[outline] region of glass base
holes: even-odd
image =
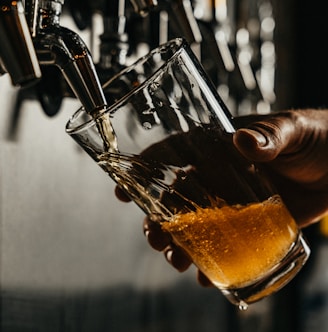
[[[246,309],[249,304],[260,300],[276,292],[286,285],[290,281],[291,281],[300,270],[307,260],[310,254],[310,250],[301,233],[300,233],[296,242],[286,257],[281,261],[279,265],[263,278],[255,283],[242,288],[228,289],[221,289],[222,292],[232,304],[239,306],[242,309]]]

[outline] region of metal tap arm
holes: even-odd
[[[59,19],[64,1],[60,0],[49,1],[41,0],[39,4],[38,22],[36,34],[33,40],[36,51],[40,64],[45,66],[50,65],[55,65],[60,68],[67,82],[76,96],[85,108],[87,112],[91,113],[105,107],[107,103],[100,84],[90,52],[80,36],[71,30],[60,26]]]
[[[41,77],[41,73],[29,30],[24,11],[24,7],[21,1],[1,0],[0,5],[0,57],[2,61],[4,69],[8,72],[11,78],[13,85],[25,86]]]

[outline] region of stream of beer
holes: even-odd
[[[94,116],[98,131],[103,141],[104,147],[104,151],[107,152],[113,152],[117,153],[118,151],[118,144],[116,135],[110,119],[110,116],[108,112],[106,112],[101,116],[97,116],[99,115],[99,111],[92,113],[93,117]]]

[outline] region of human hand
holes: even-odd
[[[301,111],[289,111],[260,116],[260,115],[241,117],[235,119],[238,130],[234,135],[234,143],[236,147],[246,158],[263,166],[294,217],[301,228],[317,221],[328,212],[328,110],[303,110]],[[162,231],[160,225],[146,218],[144,224],[144,232],[148,239],[149,244],[156,250],[163,251],[167,260],[179,271],[185,271],[191,263],[191,259],[179,247],[175,246],[169,234]],[[200,271],[198,278],[200,283],[205,286],[211,284]],[[117,197],[124,201],[129,200],[121,190],[117,187],[116,192]]]
[[[184,251],[179,247],[175,245],[169,233],[163,231],[159,223],[153,221],[149,218],[145,217],[143,225],[143,231],[149,243],[152,248],[158,251],[163,252],[166,259],[174,268],[180,272],[186,271],[192,263],[192,261]],[[198,274],[198,281],[201,285],[205,287],[210,287],[214,285],[210,282],[207,278],[201,271],[197,270]],[[116,185],[115,192],[116,196],[120,201],[125,202],[129,202],[130,198]]]
[[[250,123],[247,127],[243,127],[243,122],[251,120],[252,116],[236,119],[240,129],[234,134],[234,143],[238,150],[248,159],[261,165],[266,168],[272,181],[288,208],[300,227],[305,227],[317,221],[328,212],[328,110],[301,110],[297,111],[289,111],[263,116],[255,116],[257,121]]]

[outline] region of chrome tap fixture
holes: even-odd
[[[129,46],[128,43],[128,35],[126,32],[126,22],[127,18],[125,14],[125,0],[106,1],[102,10],[103,24],[103,32],[100,36],[101,43],[100,46],[100,52],[99,67],[103,69],[111,69],[114,74],[117,71],[126,64],[126,58]]]
[[[220,1],[186,0],[66,0],[68,10],[63,13],[72,17],[78,31],[87,30],[90,35],[90,51],[77,32],[63,27],[60,23],[64,0],[26,0],[22,3],[18,1],[0,0],[2,5],[0,15],[0,75],[9,72],[14,84],[24,85],[27,80],[40,77],[39,64],[42,71],[41,83],[33,86],[34,91],[25,94],[29,98],[34,95],[39,100],[48,115],[56,114],[64,97],[77,97],[89,113],[103,108],[114,99],[107,93],[103,92],[102,85],[135,59],[168,40],[177,37],[184,37],[191,45],[193,50],[216,86],[219,93],[234,115],[269,112],[275,100],[275,68],[274,21],[271,0],[224,0]],[[28,68],[35,68],[30,76],[22,72]],[[27,60],[31,62],[28,67]]]
[[[170,20],[172,28],[182,36],[190,43],[195,43],[199,44],[202,40],[202,36],[196,19],[194,15],[191,0],[160,0],[161,6],[167,10]]]
[[[81,102],[89,114],[105,107],[107,103],[100,84],[91,55],[86,45],[77,33],[60,25],[60,17],[64,0],[40,0],[38,6],[37,21],[35,37],[33,37],[34,48],[35,47],[39,62],[42,66],[55,65],[59,67],[68,84],[76,96]]]
[[[41,73],[39,65],[32,41],[24,11],[24,7],[21,1],[1,0],[0,3],[0,56],[2,64],[0,72],[4,73],[8,72],[11,78],[13,85],[25,86],[41,77]]]

